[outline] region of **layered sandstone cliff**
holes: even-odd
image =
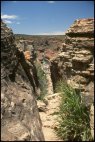
[[[33,79],[33,75],[31,78],[31,75],[29,71],[29,67],[25,59],[24,54],[17,49],[15,44],[14,43],[15,41],[14,36],[12,30],[7,27],[2,21],[1,23],[1,140],[4,141],[20,141],[18,140],[25,141],[44,141],[44,136],[43,136],[41,120],[40,119],[36,102],[35,97],[33,91],[33,85],[32,87]]]
[[[94,19],[78,19],[80,20],[76,20],[73,25],[69,28],[65,35],[65,42],[60,49],[60,53],[55,58],[51,59],[51,75],[54,86],[54,90],[55,88],[55,86],[58,80],[63,79],[74,88],[75,88],[77,92],[82,92],[82,97],[87,106],[91,106],[91,112],[90,116],[91,120],[91,129],[93,137],[94,135],[94,128],[93,130],[94,122],[94,108],[93,104],[94,100]],[[93,109],[93,113],[92,111]]]
[[[73,85],[73,87],[77,90],[80,86],[80,90],[86,94],[90,93],[88,94],[92,96],[93,96],[93,91],[94,71],[94,34],[93,36],[94,30],[94,19],[79,19],[81,20],[76,20],[74,23],[66,33],[65,38],[65,44],[63,44],[60,53],[55,58],[51,59],[51,64],[52,79],[54,83],[55,84],[58,79],[62,79],[63,78],[69,83]],[[55,71],[56,69],[56,73]]]

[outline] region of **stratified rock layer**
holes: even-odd
[[[70,27],[66,33],[65,38],[65,42],[62,46],[61,50],[57,57],[51,60],[51,72],[52,80],[55,88],[55,86],[56,82],[61,79],[62,79],[75,88],[78,92],[81,90],[84,99],[83,99],[87,106],[91,105],[93,103],[94,99],[94,19],[79,19],[81,20],[76,20],[72,26]],[[92,120],[94,119],[91,116]],[[93,128],[92,126],[91,130]],[[93,130],[92,131],[93,133]]]
[[[27,141],[44,141],[44,136],[43,136],[41,120],[40,119],[37,106],[33,92],[33,90],[26,73],[20,61],[18,55],[17,57],[18,51],[14,43],[15,41],[14,36],[12,30],[7,27],[2,21],[1,23],[1,140],[4,141],[20,141],[18,140]],[[26,66],[27,68],[26,62],[23,62]]]
[[[73,37],[77,37],[75,36],[80,37],[78,36],[82,37],[84,36],[84,37],[88,36],[86,37],[93,37],[94,31],[94,19],[89,19],[91,18],[87,19],[77,19],[73,24],[68,30],[66,33],[68,36]]]

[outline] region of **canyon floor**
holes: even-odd
[[[64,141],[62,140],[56,135],[55,130],[57,127],[58,122],[57,121],[57,117],[58,117],[57,113],[60,100],[60,98],[59,93],[54,93],[56,94],[49,95],[44,99],[46,99],[48,103],[47,105],[43,102],[42,101],[38,101],[37,103],[39,110],[40,117],[42,122],[42,129],[44,134],[45,140],[46,141]]]

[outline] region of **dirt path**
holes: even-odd
[[[40,113],[39,111],[42,122],[42,127],[45,138],[45,141],[63,141],[59,139],[61,138],[58,138],[54,130],[57,126],[58,123],[56,121],[57,116],[55,112],[59,111],[58,110],[58,106],[60,101],[60,97],[59,96],[57,92],[56,94],[50,95],[45,98],[48,100],[48,105],[44,105],[46,104],[39,101],[38,104],[38,108],[42,109],[42,113],[40,109]]]

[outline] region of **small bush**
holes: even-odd
[[[58,120],[57,121],[59,122],[58,129],[56,131],[57,135],[63,139],[65,141],[88,141],[92,140],[90,130],[90,122],[89,113],[86,106],[85,105],[82,101],[81,96],[81,92],[80,94],[76,94],[75,90],[70,86],[61,81],[59,81],[56,87],[56,91],[58,92],[62,92],[61,95],[62,99],[60,104],[60,108],[58,116]]]

